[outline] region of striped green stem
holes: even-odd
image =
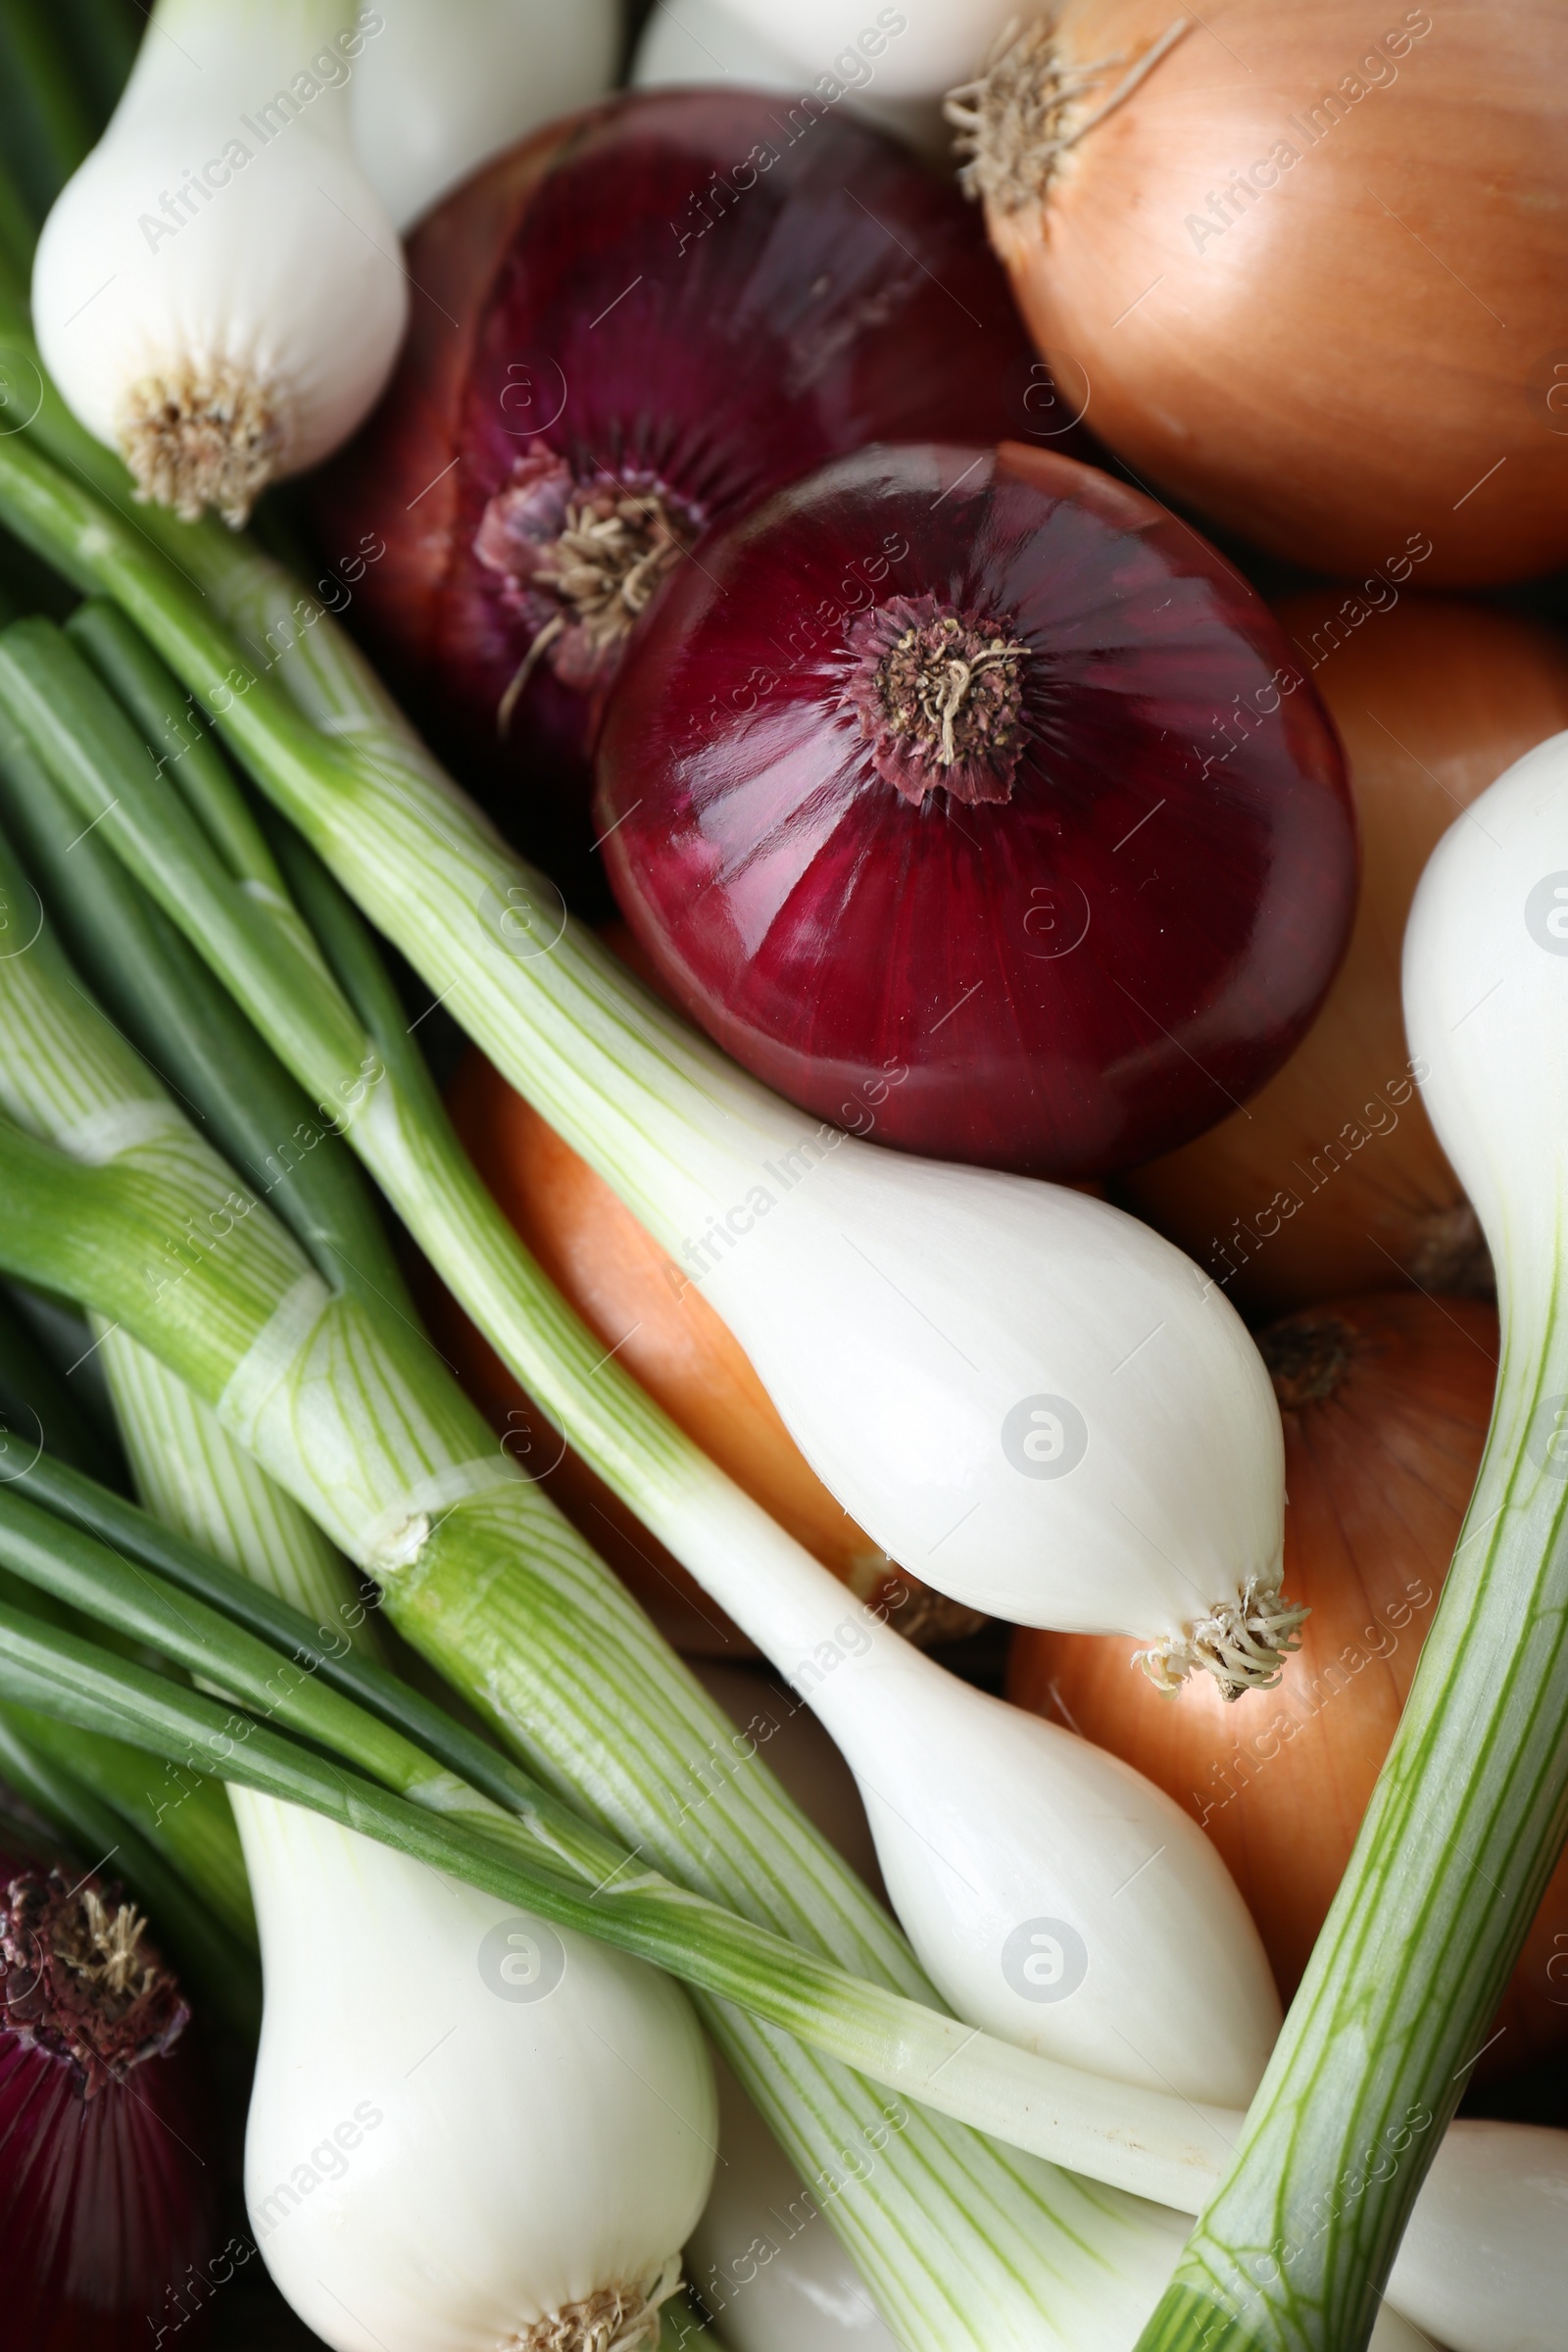
[[[1225,2179],[1200,2218],[1169,2292],[1140,2341],[1140,2352],[1350,2352],[1367,2341],[1383,2284],[1425,2172],[1463,2092],[1568,1826],[1568,1490],[1548,1448],[1530,1442],[1568,1388],[1568,1324],[1554,1315],[1551,1286],[1510,1299],[1496,1405],[1477,1486],[1409,1698],[1348,1869]]]
[[[204,1909],[233,1943],[255,1958],[257,1930],[249,1883],[231,1812],[220,1787],[210,1779],[149,1774],[146,1755],[129,1743],[67,1732],[41,1716],[22,1724],[20,1714],[14,1720],[36,1757],[72,1775],[103,1801],[199,1895]],[[249,1998],[258,1991],[253,1973]]]
[[[144,1066],[73,985],[47,926],[27,954],[0,964],[0,1103],[16,1124],[0,1124],[0,1251],[11,1270],[83,1299],[165,1360],[360,1566],[378,1576],[392,1622],[464,1692],[542,1783],[668,1878],[869,1982],[922,2002],[930,1990],[889,1919],[793,1806],[590,1549],[506,1457],[416,1333],[354,1297],[330,1292],[296,1245],[184,1126]],[[893,2328],[915,2351],[1123,2347],[1168,2273],[1168,2219],[907,2102],[890,2134],[886,2091],[728,2000],[707,1997],[705,2022],[854,2256]]]
[[[322,1684],[298,1651],[281,1654],[188,1593],[180,1594],[26,1500],[0,1494],[0,1561],[45,1593],[154,1647],[259,1719],[286,1727],[484,1843],[498,1844],[524,1869],[568,1873],[590,1889],[600,1936],[660,1964],[698,1988],[730,1998],[891,2088],[1059,2157],[1068,2151],[1095,2173],[1178,2205],[1197,2201],[1238,2119],[1226,2113],[1209,2122],[1175,2098],[1108,2084],[1016,2050],[817,1960],[770,1933],[672,1885],[515,1772],[507,1811],[462,1781],[397,1729]],[[139,1465],[157,1448],[173,1456],[176,1420],[163,1409],[172,1377],[138,1350],[137,1396],[123,1423]],[[247,1557],[269,1556],[273,1518],[245,1537]],[[370,1667],[366,1678],[384,1687],[395,1681]]]
[[[219,850],[220,834],[234,835],[244,807],[214,773],[212,747],[198,740],[170,764],[170,777],[153,774],[137,732],[59,630],[28,620],[0,637],[0,714],[19,734],[27,775],[7,802],[12,823],[54,838],[56,870],[83,825],[116,854],[236,997],[312,1098],[345,1107],[344,1134],[451,1288],[540,1405],[582,1455],[722,1604],[744,1617],[746,1597],[804,1577],[808,1589],[825,1582],[796,1543],[713,1466],[571,1311],[505,1219],[458,1142],[368,941],[328,879],[316,868],[315,892],[335,901],[325,934],[347,968],[348,995],[325,984],[319,952],[273,876]],[[119,613],[98,604],[74,617],[70,631],[122,696],[153,746],[165,742],[180,708],[172,679]]]
[[[224,1922],[215,1915],[212,1882],[224,1876],[227,1859],[220,1835],[185,1848],[179,1858],[197,1869],[175,1867],[165,1824],[138,1824],[136,1797],[148,1777],[146,1753],[105,1734],[74,1729],[24,1705],[0,1705],[0,1778],[72,1846],[85,1868],[123,1884],[148,1912],[156,1935],[196,1999],[246,2038],[254,2038],[259,2027],[262,1995],[253,1919]],[[198,1810],[212,1828],[215,1799],[226,1818],[229,1809],[214,1783],[192,1777],[191,1788],[202,1792],[199,1807],[181,1806],[186,1815]],[[229,1820],[228,1842],[238,1846]],[[204,1864],[216,1865],[209,1880]]]
[[[0,808],[32,881],[49,899],[51,914],[77,971],[111,1005],[118,1024],[203,1120],[214,1143],[295,1233],[325,1279],[338,1289],[355,1289],[411,1320],[414,1310],[379,1215],[327,1114],[290,1077],[228,996],[208,986],[198,956],[103,846],[103,828],[77,816],[0,701]],[[185,715],[174,767],[195,807],[180,804],[179,831],[193,835],[192,814],[220,842],[250,906],[259,898],[288,913],[284,881],[210,741]],[[151,762],[120,712],[110,710],[125,763],[121,786],[129,793]],[[312,948],[306,955],[305,989],[331,1000],[331,977]],[[218,769],[221,793],[200,789],[212,769]],[[59,632],[46,628],[46,644],[70,654]]]

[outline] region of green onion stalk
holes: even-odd
[[[373,1660],[349,1651],[366,1604],[335,1575],[314,1592],[315,1623],[276,1589],[296,1583],[292,1549],[277,1535],[293,1506],[275,1491],[262,1518],[247,1524],[228,1476],[241,1463],[254,1493],[255,1464],[223,1458],[230,1442],[165,1366],[118,1334],[115,1390],[141,1484],[163,1512],[226,1525],[234,1552],[268,1588],[251,1593],[219,1560],[172,1540],[143,1513],[52,1463],[18,1495],[0,1494],[0,1562],[42,1596],[138,1641],[248,1709],[250,1717],[306,1737],[403,1797],[538,1873],[574,1873],[599,1908],[558,1914],[559,1888],[528,1882],[547,1913],[597,1934],[707,1989],[721,1991],[891,2087],[974,2105],[988,2077],[999,2129],[1028,2132],[1032,2106],[1041,2137],[1059,2147],[1075,2131],[1086,2157],[1190,2202],[1216,2163],[1184,2101],[1108,2084],[1013,2049],[815,1959],[739,1916],[672,1886]],[[146,1683],[119,1690],[128,1736],[150,1743],[169,1720],[167,1691],[149,1717]],[[224,1774],[253,1724],[234,1718],[221,1740],[190,1749],[191,1768]],[[193,1416],[204,1423],[201,1459],[216,1489],[211,1512],[186,1510],[193,1490],[188,1443]],[[86,1653],[62,1647],[52,1665],[39,1628],[26,1672],[54,1675],[59,1696]],[[111,1688],[100,1656],[92,1685],[101,1709]],[[446,1865],[466,1876],[461,1838]]]
[[[1371,2327],[1377,2289],[1440,2132],[1415,2129],[1411,2115],[1450,2113],[1474,2051],[1474,2020],[1505,1979],[1558,1842],[1568,1749],[1555,1655],[1534,1633],[1558,1547],[1542,1504],[1535,1517],[1489,1538],[1467,1534],[1428,1643],[1424,1668],[1321,1945],[1253,2111],[1245,2150],[1147,2338],[1148,2349],[1227,2342],[1277,2352],[1355,2352]],[[704,1075],[708,1051],[619,972],[588,934],[564,917],[552,887],[504,848],[446,779],[321,605],[243,539],[149,517],[140,531],[45,455],[71,453],[73,427],[46,401],[30,433],[0,447],[0,514],[87,592],[102,591],[143,631],[268,798],[298,826],[352,898],[399,945],[489,1056],[608,1174],[632,1207],[658,1224],[643,1168],[676,1156],[690,1123],[725,1142]],[[530,1339],[478,1314],[487,1335],[598,1468],[616,1451],[568,1397],[564,1357],[541,1369],[539,1349],[559,1337],[546,1316]],[[659,1455],[650,1453],[617,1486],[662,1533]],[[1466,1789],[1476,1793],[1455,1841],[1438,1831]],[[83,474],[115,495],[106,466],[75,451]],[[473,1310],[473,1284],[438,1257],[448,1280]],[[1486,1690],[1472,1693],[1462,1662],[1485,1660]],[[1424,1988],[1414,1954],[1423,1949],[1437,1974]],[[629,1102],[641,1160],[624,1149]],[[429,1250],[426,1216],[411,1217]]]
[[[193,1772],[150,1775],[141,1749],[109,1737],[67,1736],[54,1720],[17,1708],[8,1712],[2,1776],[79,1847],[87,1840],[104,1856],[118,1843],[116,1867],[151,1905],[159,1901],[142,1850],[154,1857],[160,1888],[175,1876],[197,1894],[206,1915],[221,1933],[212,1948],[249,1954],[248,2008],[258,1988],[254,1970],[257,1931],[249,1885],[229,1809],[219,1785]],[[38,1793],[49,1780],[58,1783],[58,1796],[46,1806]],[[89,1815],[75,1799],[77,1790],[89,1791],[96,1809]],[[28,1604],[37,1613],[36,1595]]]
[[[260,2022],[261,1984],[249,1889],[227,1802],[220,1784],[191,1772],[160,1788],[143,1749],[102,1733],[78,1729],[25,1705],[0,1704],[0,1778],[88,1870],[123,1884],[156,1923],[157,1936],[201,2005],[247,2040],[254,2040]],[[186,1834],[175,1841],[158,1809],[179,1816]]]
[[[11,266],[22,276],[29,267],[33,234],[64,183],[85,157],[108,111],[82,89],[66,17],[80,13],[76,0],[68,8],[59,0],[9,0],[0,13],[0,139],[19,183],[13,204],[0,208]],[[110,74],[128,70],[129,56],[122,43],[119,58],[104,60]]]
[[[371,1295],[332,1287],[291,1231],[221,1163],[75,982],[46,924],[24,954],[0,961],[0,1242],[6,1267],[81,1300],[164,1361],[385,1594],[387,1614],[557,1795],[675,1883],[915,2003],[930,1990],[888,1918],[778,1789],[619,1586],[497,1445],[414,1326]],[[894,2328],[911,2346],[1125,2344],[1166,2274],[1172,2246],[1165,2215],[996,2144],[931,2110],[958,2093],[1001,2130],[1008,2082],[1020,2082],[1031,2062],[934,2019],[942,2054],[916,2060],[928,2105],[900,2103],[890,2137],[886,2092],[737,2004],[743,1978],[702,2003],[706,2023],[797,2166],[819,2196]],[[428,1855],[456,1834],[401,1800]],[[1015,2087],[1018,2131],[1039,2129],[1042,2105]],[[160,1686],[159,1717],[209,1703]],[[36,903],[9,865],[0,881],[11,906]],[[584,1926],[603,1933],[603,1905],[578,1896]]]
[[[27,828],[45,789],[69,802],[70,817],[54,823],[56,868],[65,876],[64,844],[91,825],[230,991],[315,1105],[330,1107],[344,1135],[451,1288],[552,1422],[715,1597],[741,1613],[746,1590],[821,1575],[797,1544],[683,1435],[566,1305],[498,1208],[458,1141],[363,925],[315,858],[291,835],[270,844],[255,824],[220,754],[192,718],[168,671],[119,612],[93,600],[61,631],[39,619],[15,624],[0,647],[0,705],[44,784],[12,795],[10,820],[30,859],[42,854]],[[93,948],[91,920],[76,925],[77,951],[120,1017],[127,966]]]

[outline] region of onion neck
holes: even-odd
[[[1083,65],[1062,53],[1054,13],[1016,32],[1009,24],[979,78],[949,93],[944,114],[958,133],[954,150],[965,159],[958,176],[965,192],[1004,219],[1044,201],[1063,155],[1121,105],[1191,28],[1191,21],[1180,17],[1135,60],[1119,52]],[[1088,103],[1102,90],[1118,68],[1125,69],[1097,105]]]
[[[1300,1410],[1304,1406],[1329,1399],[1339,1390],[1354,1359],[1359,1335],[1341,1317],[1319,1313],[1295,1315],[1257,1335],[1257,1347],[1271,1377],[1282,1412]]]
[[[856,617],[847,634],[850,667],[845,699],[859,720],[877,773],[916,808],[939,786],[963,805],[1008,802],[1024,739],[1023,683],[1029,649],[983,616],[925,597],[896,598]]]
[[[202,364],[182,355],[166,369],[142,377],[122,395],[117,416],[117,441],[140,499],[169,507],[185,521],[194,521],[211,506],[235,529],[244,524],[257,498],[281,467],[286,438],[274,390],[224,359]]]
[[[72,1886],[59,1870],[26,1870],[11,1880],[0,1899],[0,2016],[7,2028],[29,2043],[75,2062],[90,2097],[144,2060],[172,2048],[190,2014],[175,1982],[145,1936],[146,1923],[133,1907],[89,1879]]]
[[[510,478],[489,500],[475,535],[474,552],[482,565],[500,575],[509,601],[531,629],[529,646],[498,708],[497,730],[505,737],[518,701],[542,660],[564,684],[585,694],[608,684],[619,662],[623,641],[663,581],[698,537],[702,518],[666,485],[649,474],[625,473],[577,482],[567,462],[542,441],[534,441],[514,465]]]

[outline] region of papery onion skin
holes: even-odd
[[[1409,905],[1427,858],[1457,815],[1529,748],[1568,725],[1568,643],[1552,628],[1494,607],[1453,599],[1399,599],[1380,581],[1375,604],[1356,586],[1309,591],[1282,600],[1277,614],[1334,717],[1347,750],[1362,844],[1362,887],[1349,948],[1316,1021],[1290,1060],[1247,1105],[1183,1150],[1121,1178],[1117,1197],[1185,1249],[1246,1313],[1278,1314],[1332,1294],[1381,1290],[1403,1276],[1428,1291],[1486,1294],[1492,1271],[1479,1227],[1411,1082],[1400,994],[1400,951]]]
[[[93,2002],[53,1960],[40,1970],[35,1957],[51,1917],[78,1921],[89,1898],[99,1899],[112,1919],[121,1903],[120,1891],[65,1863],[54,1871],[16,1856],[0,1856],[0,2305],[6,2344],[27,2352],[142,2352],[162,2325],[191,2345],[208,2340],[207,2308],[214,2289],[205,2269],[214,2250],[218,2156],[185,2002],[145,1938],[138,1951],[156,1979],[125,2024],[105,2025]]]
[[[987,218],[1039,348],[1063,379],[1090,382],[1086,422],[1149,480],[1267,549],[1329,573],[1418,558],[1425,584],[1481,584],[1540,572],[1568,557],[1568,153],[1560,134],[1560,95],[1568,79],[1568,17],[1554,0],[1470,0],[1375,16],[1351,0],[1233,0],[1218,27],[1197,20],[1126,101],[1058,157],[1043,202],[992,197]],[[1168,0],[1068,0],[1052,22],[1056,51],[1077,64],[1136,60],[1181,16]],[[1123,69],[1115,62],[1062,120],[1070,133],[1111,93]]]
[[[827,466],[711,544],[644,623],[608,706],[598,756],[595,820],[620,908],[675,999],[745,1066],[818,1116],[907,1151],[1065,1180],[1130,1166],[1207,1126],[1253,1091],[1294,1048],[1326,990],[1348,932],[1356,864],[1353,820],[1334,731],[1267,609],[1212,550],[1151,499],[1075,461],[1006,443],[1003,449],[882,447]],[[988,750],[899,762],[916,736],[873,715],[893,677],[891,634],[935,627],[916,607],[977,624],[951,641],[991,664],[964,705]]]
[[[497,716],[552,601],[528,601],[509,585],[506,491],[518,462],[554,453],[584,482],[612,467],[638,491],[662,484],[694,532],[711,526],[836,453],[878,437],[984,437],[1040,426],[1041,376],[980,222],[950,184],[843,111],[790,105],[776,94],[662,90],[632,93],[550,126],[478,173],[424,220],[408,246],[414,320],[399,368],[374,417],[321,481],[318,510],[323,556],[379,533],[387,550],[358,581],[356,612],[419,716],[496,795],[503,817],[536,841],[547,828],[542,797],[586,790],[584,748],[595,695],[562,682],[551,651],[538,660],[501,739]],[[488,563],[475,550],[489,509]]]
[[[1214,1690],[1191,1685],[1167,1704],[1130,1665],[1135,1644],[1119,1639],[1027,1631],[1014,1637],[1008,1695],[1121,1755],[1200,1820],[1222,1853],[1259,1927],[1283,1998],[1291,1999],[1333,1897],[1408,1690],[1475,1482],[1492,1406],[1498,1324],[1490,1304],[1389,1292],[1303,1310],[1260,1335],[1283,1409],[1287,1472],[1285,1580],[1292,1596],[1312,1610],[1281,1686],[1248,1710],[1227,1708]],[[1568,1858],[1551,1880],[1494,2026],[1508,2029],[1482,2070],[1495,2073],[1568,2048]]]

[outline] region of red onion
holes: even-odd
[[[356,586],[357,610],[404,696],[477,776],[506,792],[499,812],[537,842],[546,788],[586,787],[585,735],[631,620],[704,532],[829,457],[878,438],[978,438],[1071,429],[1029,347],[978,220],[954,188],[882,136],[815,100],[702,90],[632,93],[552,126],[479,172],[424,221],[409,244],[414,318],[403,359],[377,413],[320,486],[323,553],[386,541]]]
[[[163,2328],[186,2347],[199,2338],[179,2290],[212,2254],[219,2164],[187,2028],[189,2009],[132,1908],[97,1879],[0,1857],[0,2341],[26,2352],[146,2352]]]
[[[1150,499],[1070,459],[1013,446],[877,449],[830,465],[706,548],[640,629],[605,715],[594,811],[616,899],[673,995],[738,1060],[816,1115],[923,1153],[1072,1179],[1131,1165],[1203,1130],[1263,1082],[1305,1031],[1348,939],[1357,871],[1354,821],[1334,728],[1261,601],[1202,540]]]

